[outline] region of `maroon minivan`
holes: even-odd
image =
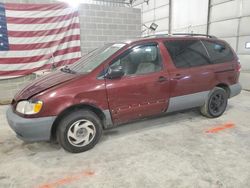
[[[159,35],[123,42],[109,44],[90,53],[74,64],[36,80],[17,93],[12,102],[11,106],[7,111],[7,117],[9,124],[21,140],[29,141],[57,140],[64,149],[70,152],[82,152],[90,149],[95,146],[102,134],[103,129],[111,128],[123,123],[146,117],[192,108],[200,108],[201,113],[207,117],[214,118],[222,115],[227,106],[228,99],[240,93],[241,89],[239,82],[240,67],[239,60],[232,48],[224,41],[211,36],[193,35]]]

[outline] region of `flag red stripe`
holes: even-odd
[[[54,46],[56,46],[63,43],[72,41],[76,40],[80,40],[80,35],[70,35],[72,36],[67,36],[62,39],[55,41],[53,41],[45,43],[41,43],[27,44],[10,44],[9,47],[10,45],[10,50],[15,51],[20,51],[31,50],[47,48]]]
[[[46,36],[58,34],[68,31],[68,30],[80,28],[80,24],[78,23],[74,23],[67,26],[68,27],[64,27],[57,29],[46,30],[34,31],[13,31],[9,30],[8,32],[8,36],[11,37],[35,37]]]
[[[64,3],[45,4],[29,4],[13,3],[6,3],[5,5],[5,9],[9,10],[22,11],[47,11],[52,10],[65,9],[69,7],[70,6]]]
[[[7,65],[16,64],[32,63],[36,62],[49,59],[53,57],[52,56],[51,54],[47,54],[45,55],[35,56],[20,58],[21,57],[15,58],[0,58],[0,64],[9,64]],[[81,51],[80,46],[75,46],[77,47],[72,47],[60,50],[58,50],[55,52],[53,54],[54,57],[61,55],[65,55],[69,53],[79,52]]]
[[[54,23],[68,20],[78,16],[78,12],[75,12],[61,16],[58,16],[42,18],[22,18],[10,17],[6,17],[7,19],[7,23],[10,24],[39,24]]]
[[[51,58],[51,55],[47,55],[49,54],[46,55],[34,56],[22,58],[18,57],[19,58],[11,58],[13,57],[7,58],[0,58],[0,64],[6,64],[11,66],[11,64],[17,64],[32,63],[39,61],[45,60]]]
[[[36,71],[42,70],[49,69],[52,67],[52,64],[48,64],[44,65],[44,66],[32,69],[21,70],[7,71],[0,71],[0,76],[17,76],[26,75]],[[66,65],[72,64],[78,60],[81,58],[72,58],[74,59],[64,60],[61,61],[55,64],[59,67],[63,65],[64,65],[68,64]]]

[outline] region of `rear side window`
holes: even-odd
[[[200,40],[176,40],[174,41],[168,41],[164,42],[164,44],[168,51],[171,57],[173,62],[177,68],[182,68],[193,67],[211,64],[211,62],[206,51],[206,50]]]
[[[233,52],[231,50],[228,46],[228,45],[218,42],[202,40],[203,43],[207,49],[208,53],[209,53],[211,62],[215,64],[220,63],[228,62],[233,60],[234,58]]]

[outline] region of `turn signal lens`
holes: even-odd
[[[34,110],[33,108],[34,113],[36,113],[40,112],[40,111],[42,107],[42,103],[43,102],[39,101],[34,105]]]

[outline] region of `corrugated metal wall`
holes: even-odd
[[[142,23],[149,27],[153,21],[159,25],[155,32],[145,31],[146,27],[142,25],[142,35],[145,35],[157,33],[168,33],[170,27],[171,33],[179,32],[198,33],[215,35],[229,42],[236,51],[240,58],[242,66],[242,70],[250,70],[250,49],[246,49],[246,43],[250,41],[250,0],[178,0],[156,0],[149,0],[148,3],[144,0],[138,0],[134,2],[133,6],[142,9]],[[169,28],[169,18],[171,18],[171,24]],[[169,9],[169,4],[171,5]]]
[[[141,8],[142,12],[142,24],[144,24],[148,27],[149,27],[152,22],[156,22],[154,23],[158,24],[157,33],[168,33],[169,27],[168,28],[169,16],[169,0],[149,0],[148,3],[144,2],[144,0],[137,0],[133,5],[134,8]],[[142,35],[154,34],[154,32],[150,32],[149,29],[148,31],[144,25],[142,25]]]
[[[149,0],[148,3],[144,0],[138,0],[133,3],[133,7],[140,8],[142,9],[142,23],[149,27],[152,22],[154,22],[159,25],[157,29],[154,33],[168,33],[170,28],[169,27],[169,18],[171,13],[171,32],[191,32],[206,33],[207,24],[207,20],[208,0],[172,0],[171,11],[169,8],[170,3],[169,0]],[[148,31],[146,27],[142,26],[142,30],[147,30],[143,34],[143,35],[152,34],[152,32]]]
[[[172,21],[172,33],[178,32],[185,33],[192,33],[190,32],[197,33],[206,33],[207,27],[208,4],[208,0],[172,0],[172,17],[171,15]]]
[[[240,58],[243,70],[250,70],[250,49],[246,49],[246,43],[250,41],[250,0],[212,0],[210,7],[210,13],[209,34],[212,34],[224,39],[230,43],[232,47],[236,50]]]

